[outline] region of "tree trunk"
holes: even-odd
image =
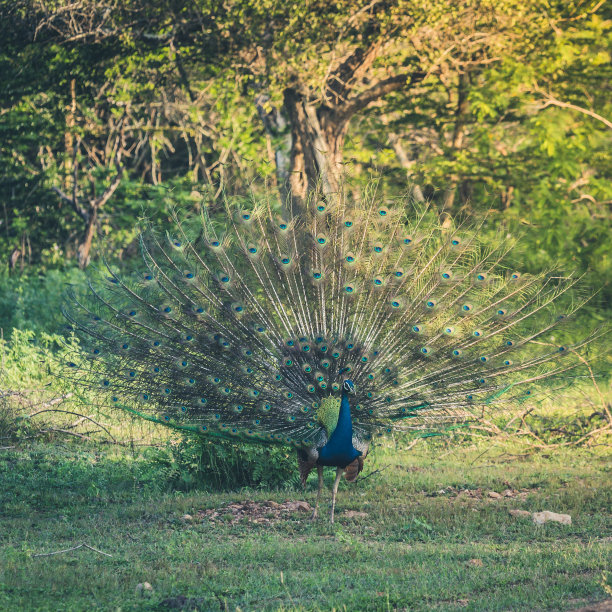
[[[289,177],[292,202],[294,206],[303,206],[311,191],[318,190],[324,195],[331,195],[340,189],[342,174],[342,151],[348,125],[348,120],[340,116],[331,108],[324,106],[316,107],[305,100],[303,96],[293,89],[287,89],[284,93],[284,107],[291,125],[291,136],[292,140]]]
[[[276,173],[276,186],[283,202],[287,202],[290,196],[290,170],[292,141],[291,134],[286,118],[280,110],[268,104],[270,99],[267,94],[261,94],[255,97],[255,106],[264,126],[268,146],[270,150],[269,155],[271,162],[275,163]],[[276,147],[273,146],[273,139]]]
[[[90,210],[89,217],[87,221],[86,228],[82,238],[77,248],[77,261],[80,269],[85,269],[88,265],[90,261],[90,256],[92,244],[96,229],[97,215],[97,207],[93,206]]]
[[[416,162],[408,156],[402,144],[400,137],[396,133],[390,132],[388,135],[388,139],[396,155],[401,166],[406,172],[410,194],[415,201],[421,203],[425,202],[425,197],[419,184],[414,181],[413,173]]]
[[[465,122],[469,109],[468,97],[469,77],[467,73],[461,72],[459,76],[457,91],[458,95],[455,116],[455,122],[451,144],[451,156],[454,157],[456,152],[462,149],[465,132]],[[454,206],[457,189],[460,177],[454,173],[450,178],[449,184],[445,192],[443,203],[443,209],[448,212]]]

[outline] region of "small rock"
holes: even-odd
[[[505,489],[502,495],[505,497],[513,497],[515,493],[514,491],[510,489]]]
[[[191,522],[194,520],[192,515],[188,514],[184,514],[181,518],[181,521],[186,522]]]
[[[482,567],[484,564],[482,560],[477,558],[473,558],[468,561],[468,565],[475,567]]]
[[[153,594],[154,590],[151,584],[147,582],[143,582],[145,583],[139,583],[136,587],[136,593],[143,597],[145,596],[149,596]]]
[[[282,505],[274,501],[270,500],[264,503],[264,505],[270,508],[278,508]]]
[[[359,511],[346,510],[342,515],[348,518],[364,518],[369,516],[368,513]]]
[[[570,515],[566,514],[560,514],[548,511],[533,513],[532,516],[534,523],[539,524],[543,524],[547,522],[558,522],[562,524],[569,525],[572,523]]]
[[[306,502],[302,501],[298,501],[295,503],[296,509],[300,512],[310,512],[312,509],[310,505]]]
[[[532,516],[530,512],[525,510],[517,509],[510,509],[509,512],[510,515],[517,518],[527,517],[531,517]]]
[[[494,491],[489,491],[488,493],[488,497],[494,499],[498,499],[502,498],[502,496],[501,494]]]

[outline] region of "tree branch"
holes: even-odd
[[[352,88],[354,83],[362,78],[372,64],[380,48],[382,40],[377,39],[365,49],[360,47],[355,49],[325,80],[326,84],[324,91],[324,99],[331,102],[332,106],[338,106],[347,101],[348,95]]]
[[[121,181],[124,169],[119,160],[115,158],[115,163],[117,174],[109,186],[100,197],[95,199],[92,203],[93,208],[97,210],[103,206],[112,196],[118,187]]]
[[[344,104],[337,109],[336,113],[342,121],[347,121],[353,115],[367,106],[371,103],[392,92],[401,89],[407,85],[409,86],[422,80],[426,76],[426,72],[417,71],[415,72],[399,75],[382,80],[372,86],[360,94],[350,99]]]
[[[72,198],[64,193],[59,187],[53,186],[51,190],[59,195],[61,199],[67,202],[74,208],[75,212],[87,222],[89,219],[89,214],[84,208],[79,205],[77,200]]]
[[[536,92],[542,94],[545,98],[541,105],[538,108],[542,110],[550,106],[555,106],[560,108],[564,108],[576,111],[580,113],[591,117],[599,121],[605,125],[610,129],[612,129],[612,121],[609,120],[595,112],[580,106],[573,104],[561,101],[555,98],[549,93],[546,92],[538,87],[536,87]]]

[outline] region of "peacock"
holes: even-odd
[[[336,468],[331,498],[331,519],[333,523],[338,485],[343,474],[348,482],[356,481],[373,440],[397,430],[423,435],[443,431],[476,418],[486,410],[512,406],[564,386],[576,376],[585,346],[600,333],[595,332],[572,344],[561,344],[562,327],[589,297],[577,297],[575,275],[523,274],[506,264],[515,240],[493,232],[485,219],[473,225],[440,217],[434,207],[386,199],[373,187],[356,197],[343,193],[312,196],[298,207],[278,204],[268,195],[226,200],[218,211],[204,206],[192,219],[175,214],[170,230],[160,231],[145,221],[138,236],[143,262],[140,272],[120,276],[109,264],[84,288],[70,287],[64,312],[82,347],[67,365],[70,376],[128,412],[193,435],[259,445],[282,445],[295,448],[302,484],[316,467],[319,483],[313,517],[317,517],[323,485],[323,467]]]

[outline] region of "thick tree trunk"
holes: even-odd
[[[306,202],[309,192],[317,190],[324,196],[338,192],[341,184],[343,161],[342,152],[348,124],[348,120],[340,116],[327,106],[316,107],[308,102],[294,89],[286,89],[284,97],[284,107],[291,125],[291,136],[292,140],[289,177],[289,182],[293,206],[302,206]]]

